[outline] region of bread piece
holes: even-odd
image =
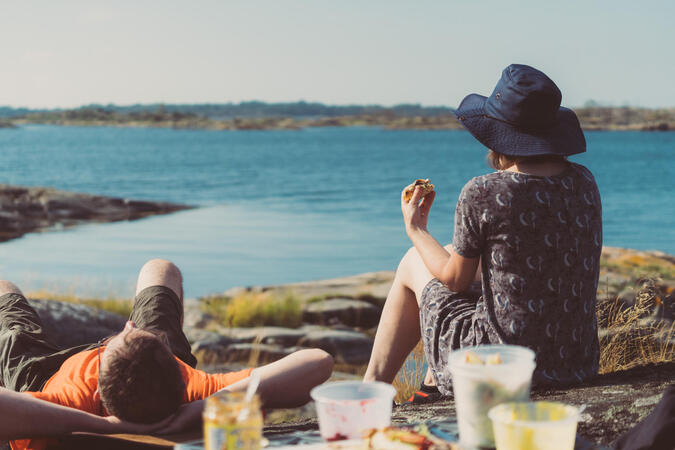
[[[434,190],[434,184],[429,183],[429,179],[416,179],[415,182],[406,187],[404,191],[404,199],[406,203],[410,201],[413,195],[416,186],[420,186],[422,193],[422,197],[427,195]]]

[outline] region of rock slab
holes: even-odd
[[[43,323],[43,330],[52,342],[60,348],[67,348],[80,345],[94,343],[101,339],[120,332],[124,326],[126,318],[120,315],[82,305],[60,301],[29,299],[29,304],[35,309]]]
[[[152,215],[165,214],[190,208],[189,206],[160,202],[151,202],[62,191],[50,188],[0,185],[0,242],[20,237],[26,233],[43,230],[52,227],[67,227],[86,222],[109,222],[138,219]]]
[[[379,323],[381,312],[380,308],[364,301],[346,298],[333,298],[324,300],[308,303],[303,306],[302,319],[304,323],[327,325],[331,325],[342,324],[350,327],[367,328],[371,328],[375,326]]]
[[[531,396],[533,400],[552,401],[561,402],[583,408],[577,431],[580,437],[596,446],[607,446],[647,416],[655,407],[667,387],[675,381],[675,362],[642,367],[600,376],[590,382],[580,386],[534,391]],[[441,423],[456,418],[455,401],[450,399],[422,405],[401,405],[394,408],[392,414],[393,424]],[[303,410],[297,420],[288,420],[284,423],[267,426],[264,431],[266,436],[277,441],[291,441],[302,443],[305,436],[307,442],[311,442],[311,437],[317,435],[307,430],[318,430],[317,418],[307,418]]]

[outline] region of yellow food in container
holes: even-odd
[[[497,450],[573,450],[575,444],[577,423],[579,419],[579,411],[576,407],[554,402],[512,402],[498,405],[491,409],[487,415],[492,421],[496,447]]]

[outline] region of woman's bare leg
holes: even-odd
[[[418,303],[424,288],[433,277],[427,269],[417,251],[412,247],[401,260],[383,309],[368,367],[363,381],[383,381],[388,383],[392,382],[410,352],[418,342],[420,338],[419,307]]]
[[[310,400],[309,393],[311,389],[327,380],[331,376],[333,365],[333,358],[323,350],[317,349],[307,349],[298,351],[275,362],[254,369],[253,373],[259,375],[261,379],[258,391],[264,407],[269,408],[285,408],[301,406]],[[250,377],[226,387],[227,391],[244,391],[248,386]]]

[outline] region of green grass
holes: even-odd
[[[290,293],[282,295],[273,295],[269,293],[244,293],[233,297],[215,296],[202,298],[202,310],[216,318],[218,322],[227,326],[236,327],[279,326],[295,328],[301,325],[302,313],[301,302],[296,296]]]

